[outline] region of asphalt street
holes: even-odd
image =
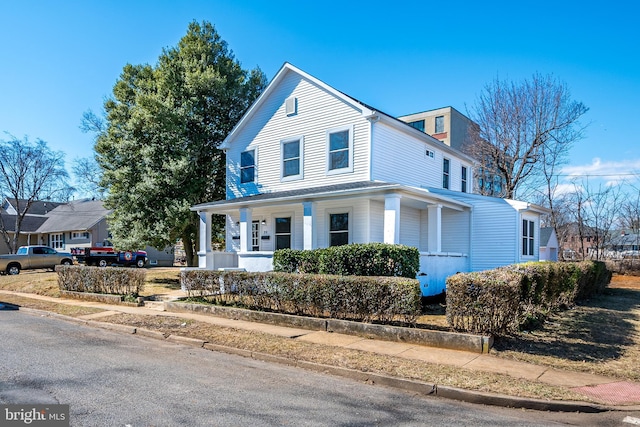
[[[293,368],[137,336],[117,333],[18,310],[0,312],[0,404],[26,403],[69,404],[71,426],[236,426],[255,425],[327,426],[418,425],[460,426],[545,426],[557,424],[594,425],[618,425],[623,416],[575,414],[552,414],[468,404],[432,397],[416,396],[396,390]]]

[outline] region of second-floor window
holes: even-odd
[[[450,166],[450,160],[445,158],[444,160],[443,158],[443,183],[442,185],[444,189],[449,189]]]
[[[241,183],[247,183],[254,182],[255,178],[255,150],[247,150],[249,151],[242,152],[241,155],[240,169]]]
[[[461,191],[463,192],[467,192],[467,168],[468,167],[462,166],[461,171]]]
[[[534,238],[535,222],[529,220],[523,219],[522,224],[522,256],[534,256],[534,248],[535,250],[534,242]]]
[[[341,172],[352,170],[351,158],[352,144],[352,135],[351,127],[347,127],[328,131],[328,171],[330,172],[334,171]]]
[[[282,142],[282,177],[291,179],[294,178],[298,178],[302,176],[302,137],[290,140],[286,140]]]

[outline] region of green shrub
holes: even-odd
[[[380,243],[369,243],[367,244],[354,244],[311,250],[298,250],[284,249],[275,251],[273,259],[274,270],[279,272],[364,276],[395,276],[411,278],[415,278],[420,266],[419,252],[417,248],[403,245],[395,245]]]
[[[397,320],[413,324],[420,312],[421,304],[421,295],[418,280],[396,277],[372,277],[272,272],[266,273],[224,272],[201,270],[186,270],[181,272],[181,284],[190,297],[204,298],[218,304],[234,304],[251,309],[282,312],[292,314],[353,320],[368,322],[374,321],[387,322]]]
[[[584,261],[577,263],[542,262],[517,264],[483,272],[461,273],[447,278],[447,321],[452,328],[469,332],[499,334],[513,332],[523,328],[530,328],[541,322],[551,313],[562,307],[571,306],[577,300],[581,300],[602,292],[611,279],[611,273],[601,261]]]
[[[111,268],[80,266],[62,266],[60,265],[56,267],[58,285],[60,290],[69,291],[121,295],[126,296],[137,296],[143,291],[145,282],[146,272],[142,269],[116,268]]]

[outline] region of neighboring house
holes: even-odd
[[[61,251],[72,252],[80,251],[88,247],[102,246],[108,243],[110,236],[108,227],[107,216],[111,211],[105,208],[101,200],[84,199],[67,203],[35,202],[31,207],[23,222],[21,233],[19,240],[19,245],[27,245],[31,244],[46,245]],[[169,247],[164,250],[157,250],[147,246],[149,265],[156,266],[173,266],[173,248]],[[15,221],[15,211],[6,208],[6,201],[2,208],[2,218],[6,225],[11,221]],[[3,244],[2,253],[8,253],[8,248]]]
[[[558,240],[555,231],[552,227],[542,227],[540,230],[540,240],[539,259],[542,261],[558,261]]]
[[[612,258],[635,257],[640,256],[640,234],[634,232],[630,230],[619,230],[611,232],[611,237],[604,248],[606,257]]]
[[[579,224],[574,222],[565,225],[557,230],[560,235],[562,259],[567,260],[579,260],[591,257],[595,257],[595,252],[598,246],[597,238],[598,234],[594,228],[585,225],[580,228]]]
[[[29,207],[28,211],[22,220],[21,229],[18,239],[18,246],[31,244],[35,244],[38,235],[37,230],[47,219],[47,214],[62,203],[46,201],[34,201]],[[27,205],[27,200],[19,199],[17,205],[15,199],[5,198],[0,206],[0,219],[8,233],[10,238],[13,238],[15,227],[15,223],[19,212],[23,212]],[[5,254],[10,252],[8,247],[4,239],[0,239],[0,253]]]
[[[444,291],[446,278],[454,273],[487,269],[539,258],[539,217],[546,209],[527,203],[472,194],[473,159],[427,134],[371,107],[341,92],[290,64],[286,63],[220,146],[226,153],[227,200],[204,203],[191,208],[200,215],[199,268],[239,267],[251,271],[271,271],[273,251],[282,248],[311,249],[351,243],[381,242],[414,246],[420,250],[420,279],[423,295],[435,295]],[[213,251],[211,244],[211,215],[226,215],[226,251],[235,258],[232,266],[227,256]]]

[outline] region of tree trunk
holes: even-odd
[[[195,243],[189,234],[190,233],[185,233],[185,236],[182,237],[182,241],[184,246],[186,261],[188,267],[194,267],[198,266],[197,251],[195,247]]]

